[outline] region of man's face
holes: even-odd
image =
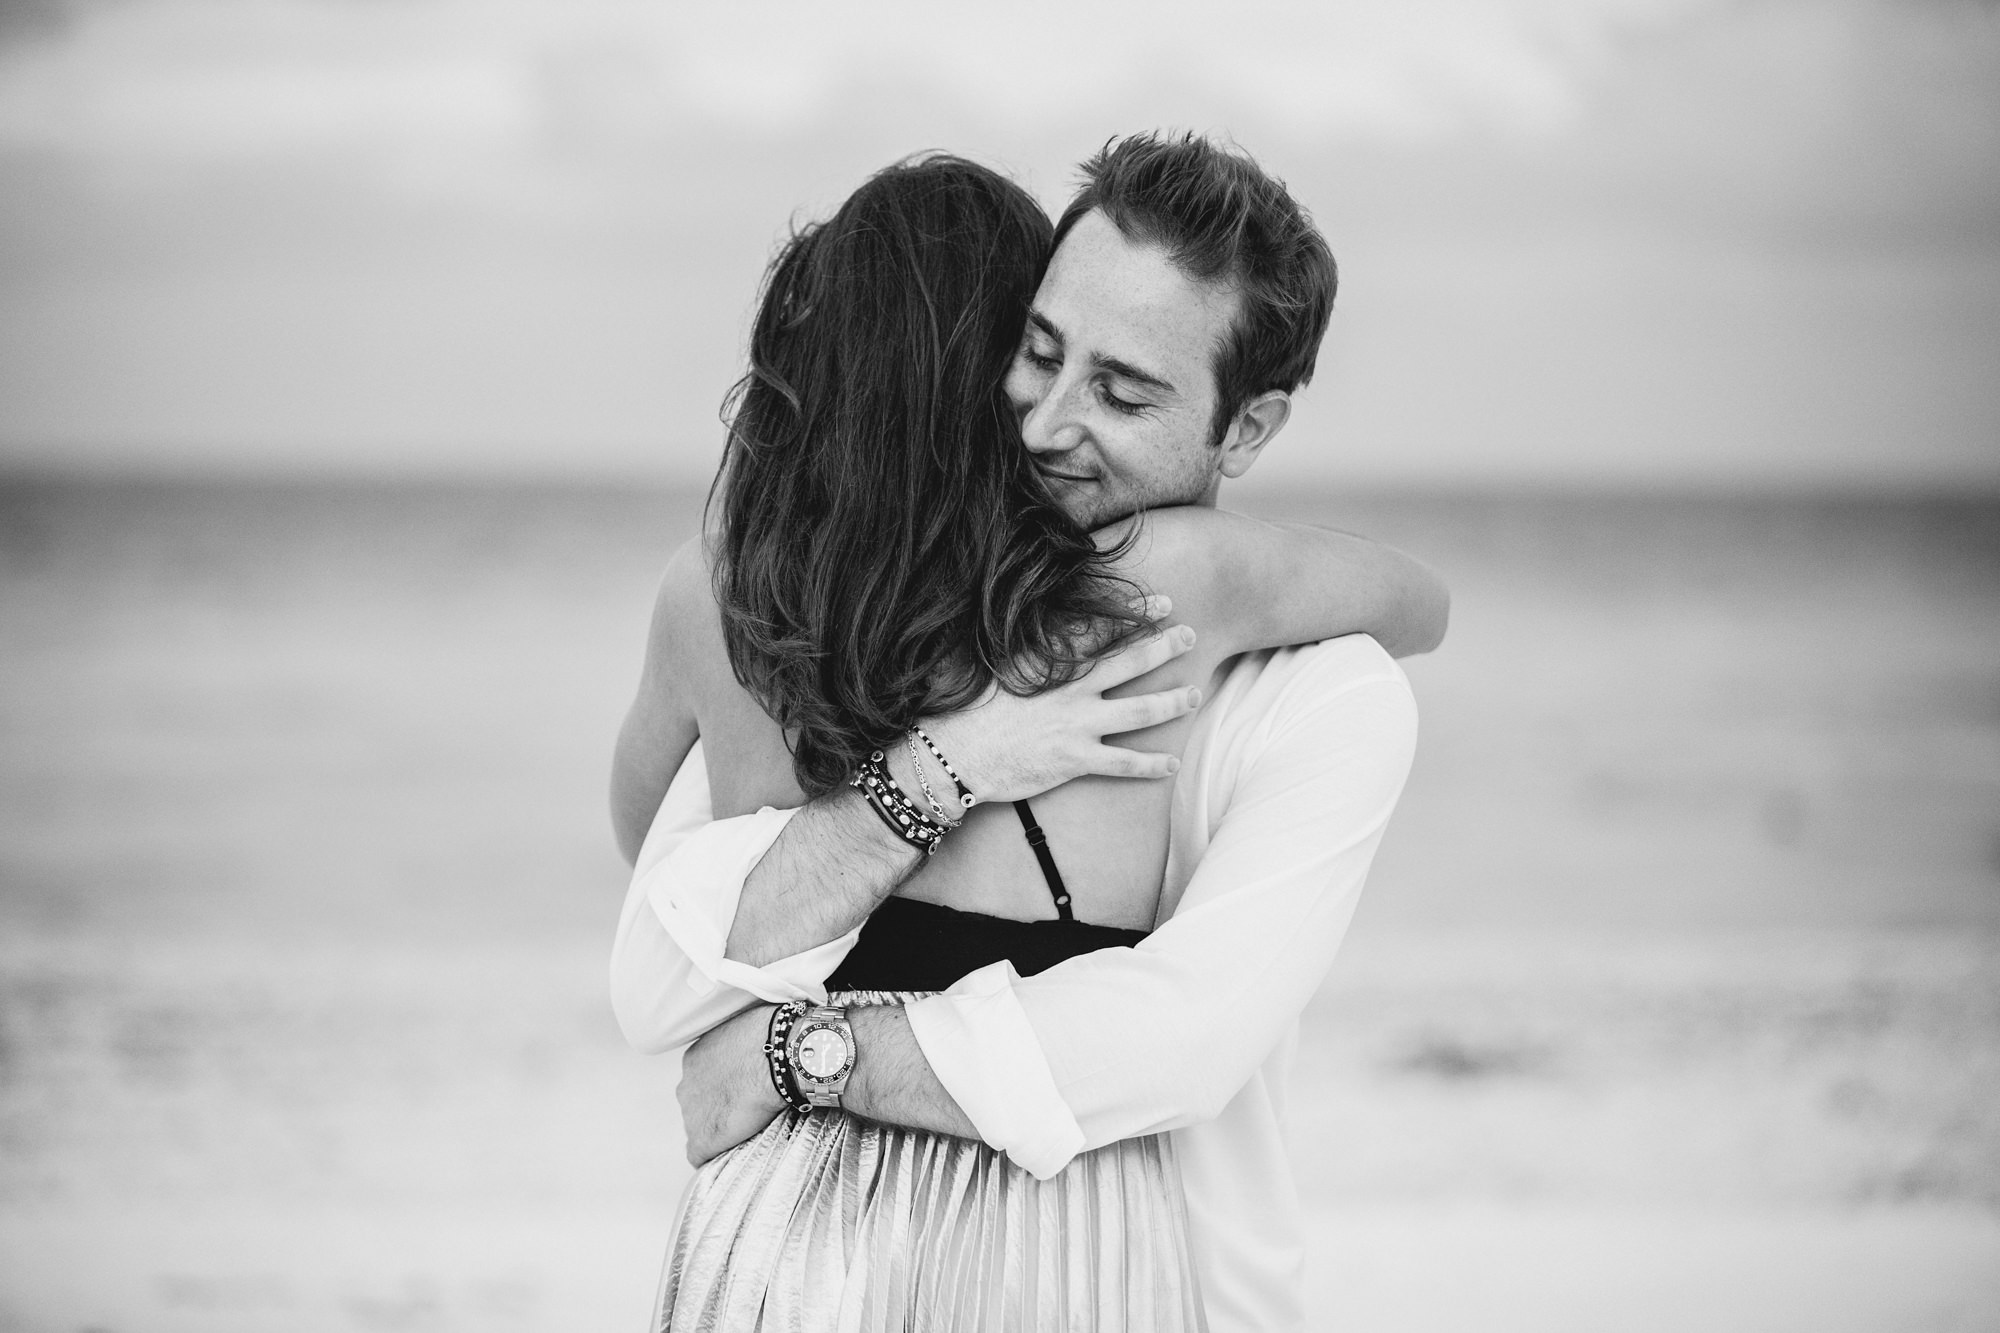
[[[1100,210],[1081,217],[1056,252],[1033,303],[1024,340],[1006,380],[1006,391],[1020,418],[1023,439],[1060,504],[1078,522],[1092,528],[1144,508],[1215,501],[1222,453],[1210,436],[1217,395],[1213,365],[1236,311],[1238,296],[1225,286],[1196,282],[1180,272],[1159,248],[1128,240]]]

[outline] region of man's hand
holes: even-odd
[[[1183,688],[1114,699],[1104,697],[1109,690],[1133,680],[1190,650],[1196,638],[1192,627],[1176,626],[1140,635],[1118,649],[1099,658],[1072,683],[1022,698],[991,685],[980,701],[954,714],[924,719],[923,724],[969,788],[984,802],[1030,798],[1083,775],[1155,779],[1173,775],[1180,765],[1177,756],[1137,751],[1105,743],[1105,738],[1155,726],[1190,713],[1201,704],[1199,689]],[[1146,612],[1156,620],[1172,608],[1166,597],[1149,597]]]
[[[688,1141],[688,1160],[697,1167],[757,1134],[786,1109],[771,1081],[762,1048],[769,1029],[773,1006],[761,1005],[741,1013],[708,1032],[685,1051],[677,1093]]]

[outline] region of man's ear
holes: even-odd
[[[1232,479],[1239,478],[1251,468],[1263,449],[1279,432],[1289,420],[1292,401],[1288,392],[1273,390],[1254,397],[1239,411],[1220,443],[1221,457],[1218,467],[1222,476]]]

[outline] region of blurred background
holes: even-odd
[[[1342,296],[1318,377],[1281,442],[1225,504],[1368,531],[1436,564],[1457,597],[1446,647],[1409,665],[1426,727],[1416,769],[1345,952],[1305,1020],[1300,1099],[1315,1318],[1327,1329],[2000,1329],[2000,7],[1971,0],[1020,4],[964,16],[913,3],[650,5],[589,0],[9,0],[0,31],[0,1330],[625,1329],[642,1324],[683,1180],[673,1063],[624,1049],[602,993],[623,876],[603,807],[609,745],[636,678],[653,578],[697,520],[759,275],[778,238],[905,152],[944,146],[1001,167],[1059,208],[1075,161],[1118,132],[1169,126],[1231,135],[1292,184],[1342,261]]]

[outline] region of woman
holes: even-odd
[[[1347,610],[1348,540],[1199,509],[1162,511],[1092,537],[1046,499],[1001,392],[1050,243],[1049,222],[1019,188],[970,163],[939,156],[892,167],[866,184],[827,222],[797,235],[772,265],[705,538],[677,556],[663,587],[660,619],[676,737],[703,740],[716,816],[797,804],[859,773],[877,810],[935,855],[880,909],[831,985],[848,1005],[902,1000],[1002,956],[1027,974],[1079,953],[1137,942],[1154,920],[1166,850],[1168,785],[1079,780],[1010,811],[963,800],[981,775],[955,772],[915,722],[965,706],[995,686],[1025,694],[1073,680],[1104,645],[1152,631],[1139,598],[1164,593],[1200,639],[1142,683],[1191,707],[1190,689],[1227,656],[1372,628]],[[1201,1315],[1170,1144],[1162,1135],[1109,1145],[1040,1183],[979,1144],[817,1112],[787,1116],[705,1167],[690,1190],[665,1278],[663,1328],[841,1327],[1200,1327]],[[1141,748],[1177,751],[1189,724],[1179,716],[1133,738]],[[1243,595],[1246,570],[1284,568],[1283,593]],[[781,1088],[799,1072],[773,1060]]]

